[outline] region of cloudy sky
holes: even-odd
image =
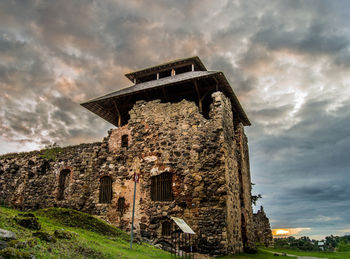
[[[348,17],[350,10],[350,1],[300,1],[296,0],[276,1],[257,1],[193,0],[173,1],[157,0],[151,1],[83,0],[79,1],[3,0],[0,4],[0,153],[38,149],[55,142],[63,146],[101,140],[112,126],[83,108],[78,104],[89,99],[131,85],[123,74],[148,66],[179,58],[198,55],[209,69],[224,71],[253,124],[246,129],[250,145],[252,180],[255,184],[253,193],[262,193],[262,201],[273,228],[306,228],[300,234],[318,237],[330,234],[350,234],[350,182],[349,178],[350,160],[349,152],[350,142],[350,21]]]

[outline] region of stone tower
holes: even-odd
[[[254,241],[251,196],[251,186],[247,139],[244,133],[244,126],[251,125],[230,85],[222,72],[208,71],[198,57],[191,57],[143,69],[126,75],[134,85],[84,103],[83,106],[117,127],[110,132],[108,143],[109,151],[115,154],[117,160],[122,157],[127,160],[123,165],[132,173],[139,173],[141,179],[137,202],[136,227],[140,234],[155,239],[167,239],[168,217],[173,216],[184,218],[200,237],[200,251],[214,254],[223,254],[254,249]],[[114,183],[113,189],[117,192],[123,188],[123,183]],[[119,191],[119,197],[127,195]],[[114,221],[123,221],[122,216]]]
[[[244,126],[251,125],[230,85],[222,72],[208,71],[198,57],[191,57],[140,70],[126,75],[134,85],[81,104],[86,108],[116,126],[102,142],[92,143],[49,150],[49,157],[46,150],[0,156],[0,202],[22,210],[28,210],[49,207],[63,207],[75,209],[96,215],[125,230],[130,232],[133,197],[133,176],[136,172],[140,176],[136,195],[135,234],[160,242],[169,242],[170,234],[174,226],[169,216],[183,218],[195,232],[198,239],[199,253],[220,254],[234,253],[254,249],[254,226],[251,201],[251,185],[247,139],[244,133]]]

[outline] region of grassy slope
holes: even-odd
[[[87,214],[66,209],[54,208],[41,210],[34,212],[41,225],[41,230],[51,234],[56,230],[62,229],[77,234],[70,240],[62,239],[55,243],[46,242],[32,236],[33,231],[20,226],[15,222],[14,217],[22,212],[0,206],[0,228],[9,230],[16,233],[19,240],[24,241],[36,240],[36,244],[20,250],[33,254],[38,258],[137,258],[172,258],[169,253],[146,244],[133,244],[133,250],[129,250],[129,238],[127,234],[112,226]],[[263,248],[256,254],[242,254],[220,257],[221,258],[234,258],[239,259],[262,258],[269,259],[276,258],[271,252],[285,252],[289,254],[322,257],[333,259],[350,258],[350,252],[338,253],[314,252],[309,252],[281,249],[271,249]]]
[[[273,259],[280,258],[275,256],[274,257],[273,253],[267,252],[260,249],[259,248],[258,253],[254,254],[241,254],[226,256],[222,257],[218,257],[218,258],[227,259],[253,259],[251,258],[260,259]],[[281,258],[291,259],[298,258],[296,257],[283,257]]]
[[[301,251],[289,249],[279,249],[273,248],[275,249],[267,248],[262,249],[266,251],[285,253],[302,256],[306,256],[333,259],[349,259],[350,257],[350,252],[319,252],[309,251],[311,252],[305,251]]]
[[[41,230],[51,234],[58,229],[63,229],[77,234],[70,240],[62,239],[55,243],[47,242],[32,237],[32,233],[35,232],[22,227],[16,224],[14,217],[20,213],[16,210],[0,207],[0,228],[9,230],[15,232],[19,240],[24,241],[35,239],[37,243],[36,245],[22,249],[21,250],[33,254],[38,258],[141,258],[171,258],[170,254],[162,250],[158,249],[146,244],[139,245],[134,243],[133,250],[129,250],[129,245],[128,236],[116,228],[114,228],[97,219],[91,219],[91,216],[86,214],[77,212],[70,213],[65,209],[57,209],[41,210],[33,213],[37,216],[41,225]],[[68,224],[68,216],[75,218],[72,224]],[[101,232],[107,233],[112,232],[107,235],[101,234]],[[77,215],[81,217],[79,222]],[[78,222],[80,227],[76,226]]]

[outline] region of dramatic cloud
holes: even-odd
[[[350,164],[348,157],[350,122],[350,23],[348,16],[350,5],[349,1],[229,1],[225,0],[213,1],[137,1],[88,0],[74,1],[45,1],[41,0],[23,1],[0,1],[0,137],[1,153],[38,148],[54,142],[64,145],[101,140],[111,125],[82,108],[78,103],[131,85],[123,74],[148,66],[178,58],[198,55],[209,69],[224,71],[252,122],[252,126],[246,129],[250,144],[252,180],[255,184],[253,192],[263,194],[262,202],[274,228],[304,228],[303,234],[318,237],[328,234],[344,234],[349,232],[350,212],[347,202]]]

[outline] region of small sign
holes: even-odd
[[[187,224],[183,219],[175,217],[171,217],[177,225],[183,232],[184,233],[191,234],[195,234],[195,233]]]
[[[134,179],[133,179],[135,183],[136,181],[136,184],[139,180],[139,174],[135,173],[134,174]]]

